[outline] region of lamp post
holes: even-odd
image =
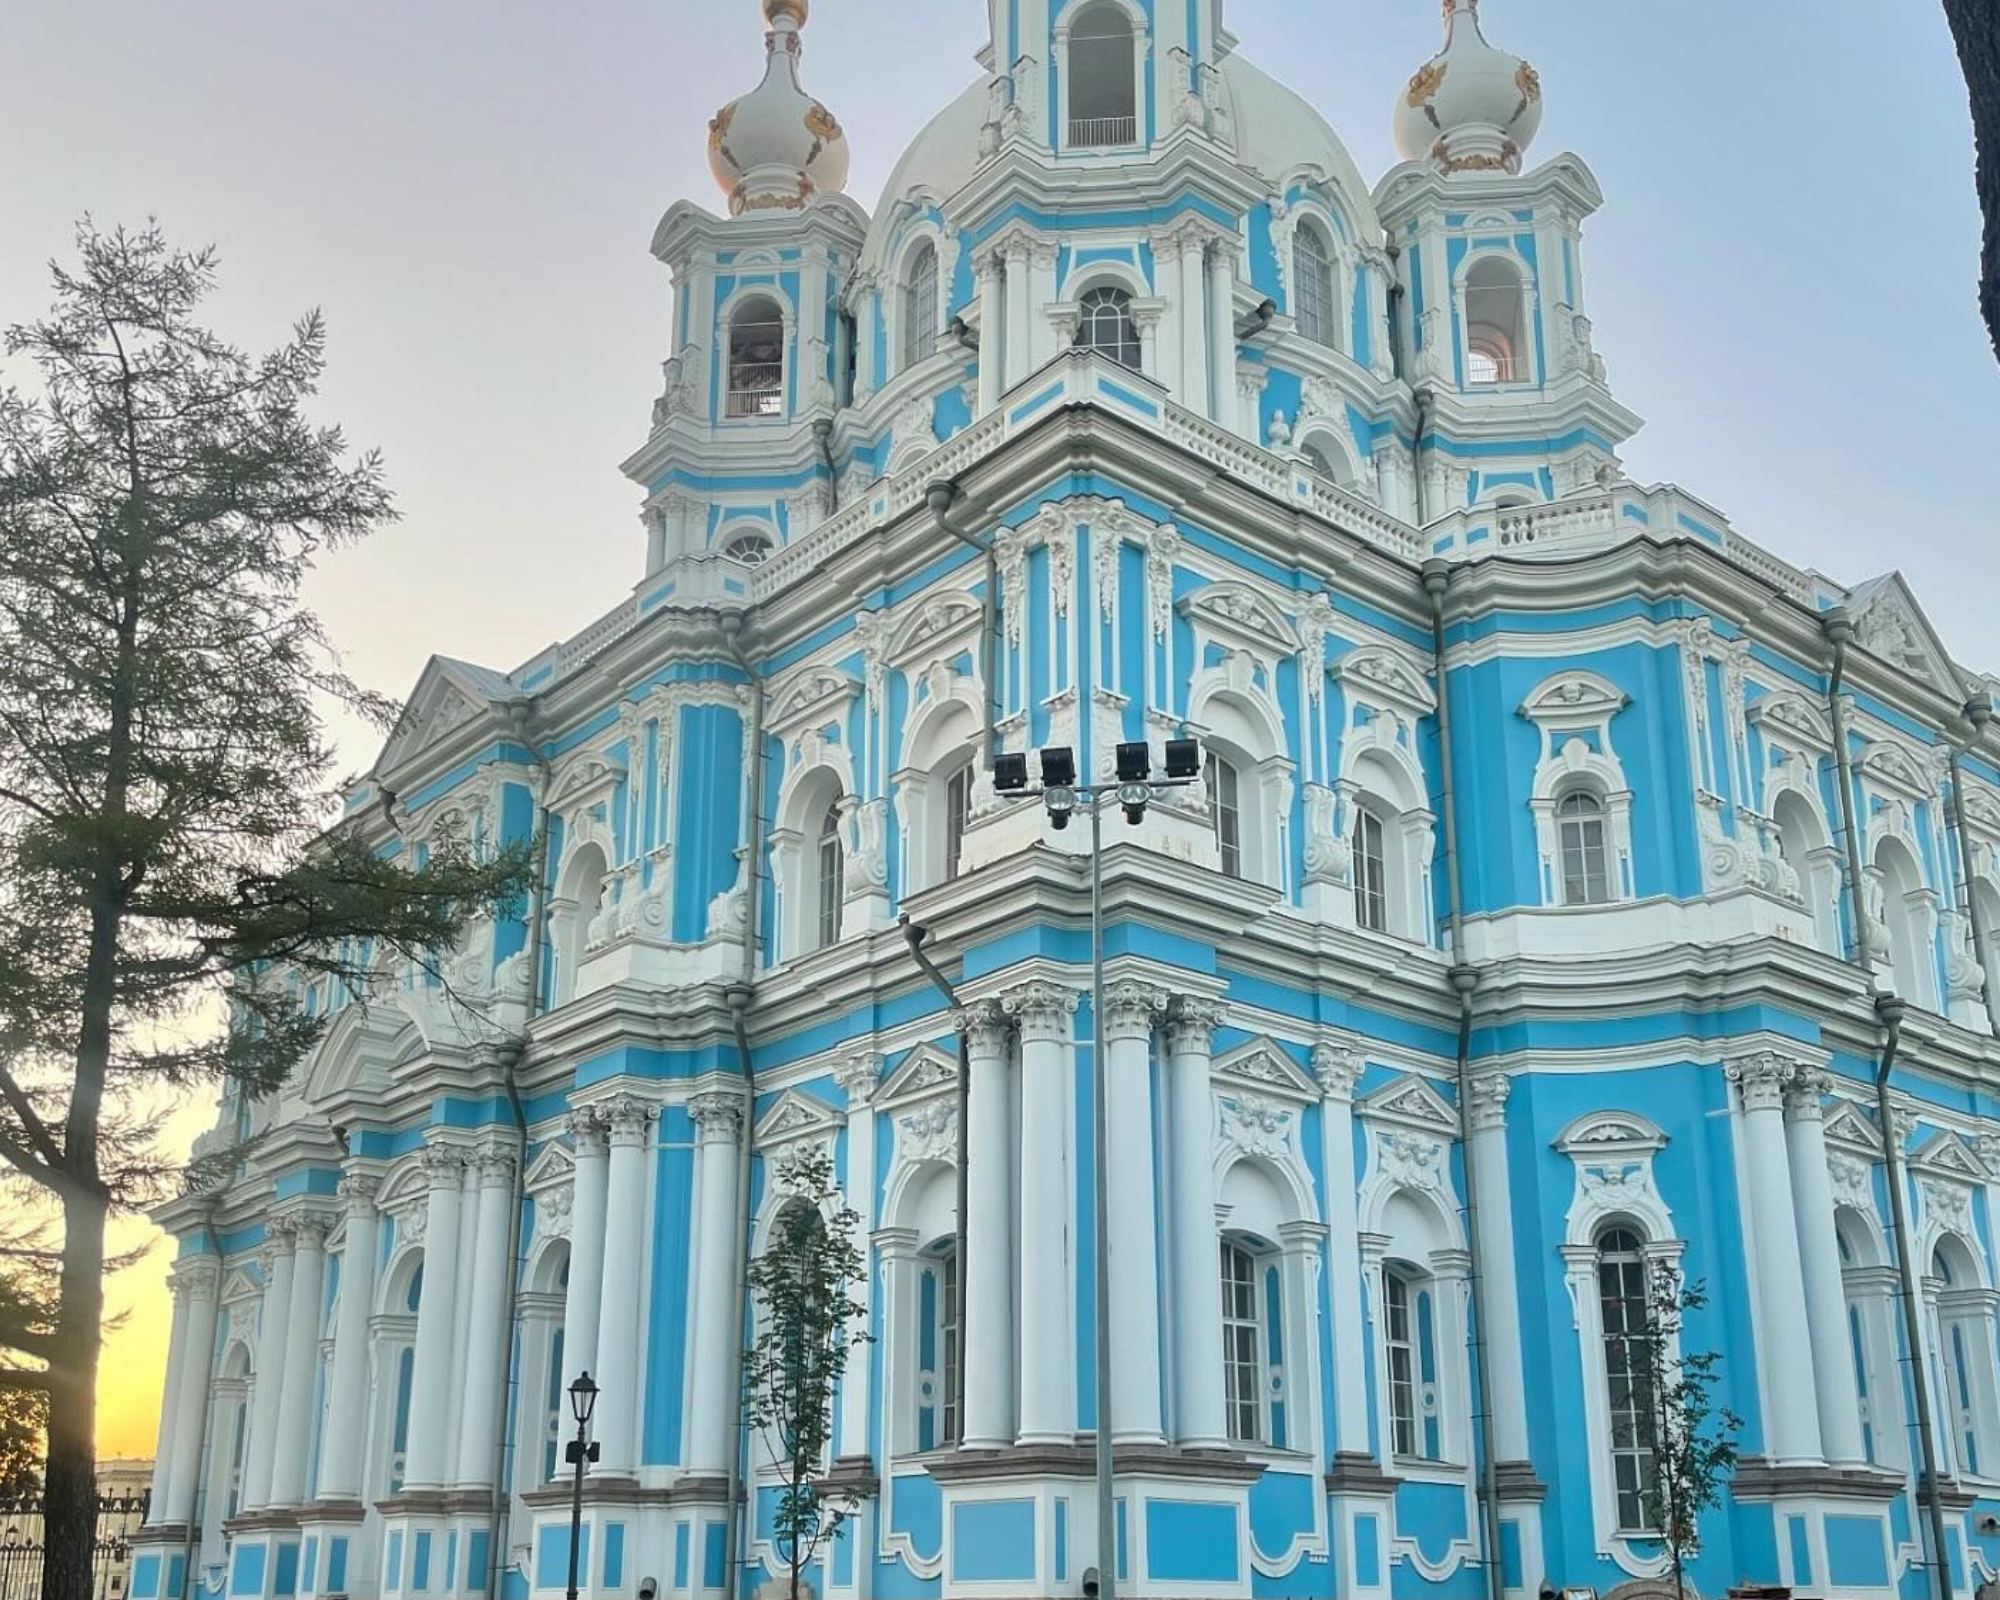
[[[1198,780],[1201,758],[1197,740],[1177,739],[1165,744],[1165,777],[1151,776],[1151,747],[1145,742],[1120,743],[1116,748],[1114,783],[1079,782],[1074,750],[1064,746],[1040,750],[1041,783],[1031,787],[1025,753],[1002,753],[994,759],[994,788],[1005,799],[1040,799],[1057,831],[1066,829],[1077,809],[1087,810],[1090,820],[1093,1101],[1093,1190],[1096,1420],[1095,1467],[1098,1534],[1098,1600],[1116,1600],[1118,1581],[1111,1389],[1107,1061],[1103,1030],[1104,930],[1103,926],[1102,811],[1107,802],[1120,805],[1129,824],[1137,825],[1160,790],[1190,786]]]
[[[589,1438],[589,1425],[600,1390],[585,1370],[571,1385],[568,1390],[577,1427],[576,1437],[566,1445],[565,1460],[574,1467],[570,1544],[568,1555],[567,1600],[578,1600],[583,1491],[586,1465],[599,1460],[599,1445]]]

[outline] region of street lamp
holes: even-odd
[[[1178,739],[1165,742],[1165,776],[1152,776],[1152,746],[1142,740],[1116,746],[1113,783],[1079,782],[1075,752],[1066,746],[1040,750],[1041,784],[1030,785],[1026,753],[1002,753],[994,759],[994,789],[1005,800],[1041,799],[1054,829],[1065,830],[1078,809],[1088,810],[1090,821],[1094,1184],[1093,1219],[1095,1234],[1095,1381],[1097,1397],[1095,1460],[1099,1558],[1097,1600],[1117,1600],[1116,1511],[1112,1442],[1107,1118],[1108,1112],[1106,1057],[1103,1035],[1103,974],[1102,811],[1107,802],[1119,805],[1129,825],[1142,822],[1148,805],[1165,789],[1187,787],[1198,781],[1202,758],[1197,740]]]
[[[568,1391],[577,1427],[576,1437],[566,1445],[565,1460],[574,1467],[570,1547],[569,1545],[567,1600],[577,1600],[578,1594],[583,1492],[586,1465],[599,1461],[599,1444],[589,1438],[589,1425],[600,1390],[585,1370],[570,1386]]]

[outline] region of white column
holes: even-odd
[[[849,1058],[836,1070],[836,1082],[846,1097],[848,1203],[861,1219],[856,1231],[865,1251],[874,1229],[875,1117],[872,1104],[880,1082],[880,1058],[866,1053]],[[873,1409],[872,1364],[865,1349],[854,1352],[841,1379],[836,1458],[849,1461],[866,1461],[869,1457],[869,1424]],[[850,1297],[861,1307],[859,1326],[866,1329],[870,1323],[875,1273],[869,1266],[849,1288]]]
[[[259,1509],[270,1503],[270,1489],[281,1398],[293,1270],[293,1238],[288,1220],[271,1221],[261,1256],[265,1281],[260,1313],[250,1416],[250,1434],[246,1449],[241,1502],[243,1509]]]
[[[1235,288],[1236,240],[1211,240],[1207,252],[1211,395],[1208,413],[1219,425],[1235,427],[1237,344],[1235,328]]]
[[[1188,409],[1204,416],[1210,413],[1210,341],[1207,308],[1208,287],[1204,267],[1207,233],[1196,225],[1186,225],[1174,237],[1180,257],[1180,303],[1177,308],[1181,332],[1181,401]]]
[[[1005,243],[1007,319],[1004,355],[1007,376],[1006,387],[1010,389],[1024,380],[1029,372],[1032,359],[1030,249],[1026,235],[1016,235]]]
[[[443,1489],[446,1473],[448,1401],[459,1359],[453,1344],[463,1152],[453,1146],[432,1143],[423,1154],[428,1187],[424,1232],[423,1280],[414,1347],[404,1489]]]
[[[456,1476],[458,1486],[483,1489],[496,1483],[498,1475],[497,1448],[503,1398],[500,1391],[503,1365],[511,1341],[505,1306],[506,1280],[514,1265],[509,1245],[509,1225],[514,1199],[514,1153],[510,1146],[497,1140],[482,1145],[473,1160],[478,1186],[474,1268],[467,1325]]]
[[[294,1268],[285,1341],[284,1369],[268,1502],[275,1506],[294,1506],[304,1499],[324,1294],[324,1242],[329,1223],[325,1216],[310,1213],[296,1219]]]
[[[1177,401],[1185,400],[1182,384],[1184,339],[1180,331],[1188,293],[1179,231],[1170,229],[1153,233],[1155,295],[1142,311],[1135,308],[1134,317],[1141,336],[1142,370],[1167,389]],[[1172,317],[1168,336],[1163,341],[1157,332],[1162,319]],[[1200,293],[1198,278],[1195,293]]]
[[[453,1328],[451,1347],[457,1353],[451,1376],[445,1416],[445,1446],[441,1465],[446,1485],[457,1484],[460,1474],[459,1455],[460,1433],[465,1396],[464,1358],[471,1341],[474,1272],[478,1258],[477,1244],[479,1175],[474,1151],[466,1149],[461,1170],[455,1281],[453,1299]]]
[[[1740,1168],[1748,1184],[1750,1249],[1757,1268],[1758,1333],[1767,1383],[1764,1412],[1767,1419],[1765,1450],[1776,1466],[1812,1464],[1822,1459],[1798,1230],[1793,1208],[1783,1108],[1785,1088],[1796,1072],[1795,1063],[1770,1051],[1729,1062],[1727,1076],[1739,1087],[1742,1099],[1744,1150]]]
[[[175,1422],[170,1442],[170,1468],[164,1483],[165,1504],[156,1508],[154,1521],[179,1524],[190,1522],[197,1492],[206,1394],[210,1384],[213,1347],[217,1321],[221,1266],[213,1258],[197,1257],[177,1266],[171,1279],[176,1298],[178,1325],[185,1312],[185,1325],[177,1362],[175,1396],[172,1400]]]
[[[965,1237],[967,1258],[962,1275],[965,1296],[963,1360],[965,1378],[962,1442],[969,1447],[996,1448],[1015,1438],[1013,1304],[1011,1097],[1008,1084],[1008,1025],[991,1006],[965,1012],[959,1024],[967,1036],[969,1079]]]
[[[1362,1275],[1358,1228],[1352,1097],[1364,1064],[1356,1052],[1342,1045],[1323,1044],[1315,1048],[1313,1062],[1322,1093],[1322,1159],[1325,1176],[1324,1210],[1328,1229],[1327,1295],[1331,1324],[1335,1410],[1335,1455],[1370,1460]]]
[[[601,1391],[592,1425],[601,1451],[595,1471],[605,1476],[630,1477],[636,1465],[637,1421],[642,1411],[642,1374],[639,1343],[641,1260],[646,1214],[645,1149],[655,1108],[633,1096],[621,1096],[604,1105],[609,1138],[603,1284],[595,1379]],[[696,1382],[697,1400],[708,1384]]]
[[[564,1307],[564,1389],[583,1372],[590,1372],[596,1381],[599,1313],[604,1279],[607,1194],[607,1130],[595,1107],[572,1111],[568,1124],[573,1139],[573,1163],[569,1275]]]
[[[1213,1034],[1222,1021],[1223,1007],[1210,1001],[1182,1000],[1168,1029],[1171,1130],[1170,1196],[1174,1275],[1174,1302],[1176,1435],[1185,1446],[1221,1448],[1228,1444],[1223,1391],[1222,1313],[1214,1170],[1214,1103],[1211,1076]]]
[[[1163,357],[1159,334],[1162,312],[1157,305],[1135,309],[1133,319],[1139,336],[1141,356],[1141,371],[1170,390],[1175,387],[1171,374],[1163,368]],[[1169,352],[1175,352],[1178,347],[1171,339],[1165,348]]]
[[[989,415],[997,405],[1004,386],[1004,357],[1007,316],[1005,296],[1004,261],[999,253],[987,251],[977,259],[977,273],[980,314],[980,345],[978,367],[978,400],[981,417]]]
[[[325,1446],[323,1450],[318,1499],[356,1503],[362,1496],[362,1458],[370,1369],[370,1322],[373,1315],[380,1218],[374,1203],[380,1181],[371,1173],[353,1172],[343,1177],[339,1192],[346,1205],[346,1227],[339,1282],[335,1341]]]
[[[1113,1363],[1110,1417],[1114,1440],[1121,1442],[1159,1442],[1163,1437],[1160,1397],[1160,1333],[1158,1311],[1158,1245],[1155,1198],[1151,1045],[1154,1023],[1164,1015],[1169,998],[1164,991],[1128,978],[1104,986],[1104,1017],[1094,1020],[1094,1033],[1102,1047],[1097,1068],[1107,1072],[1107,1170],[1109,1181],[1109,1258]]]
[[[1056,324],[1046,312],[1055,303],[1057,290],[1056,269],[1059,249],[1054,241],[1037,238],[1031,242],[1029,257],[1031,275],[1029,301],[1030,335],[1030,372],[1037,370],[1059,354]]]
[[[168,1286],[174,1302],[154,1465],[150,1487],[148,1526],[170,1521],[167,1512],[177,1432],[181,1380],[186,1361],[188,1306],[183,1292],[185,1280],[178,1265],[169,1275]]]
[[[738,1399],[731,1381],[740,1353],[740,1312],[734,1285],[741,1131],[744,1108],[739,1095],[715,1092],[696,1098],[689,1109],[698,1129],[696,1289],[691,1368],[696,1373],[689,1429],[689,1465],[697,1474],[726,1474],[735,1433]]]
[[[1021,1079],[1019,1217],[1021,1258],[1036,1268],[1021,1274],[1019,1442],[1028,1443],[1070,1442],[1076,1433],[1075,1351],[1071,1333],[1072,1293],[1078,1262],[1069,1221],[1072,1125],[1067,1111],[1072,1097],[1073,1017],[1081,997],[1076,991],[1037,980],[1003,995],[1002,1008],[1020,1025]]]
[[[1801,1072],[1789,1091],[1787,1137],[1793,1200],[1800,1246],[1820,1433],[1827,1460],[1835,1465],[1864,1466],[1868,1462],[1859,1411],[1859,1400],[1824,1133],[1824,1097],[1832,1091],[1831,1076],[1809,1067]]]
[[[1509,1156],[1506,1137],[1506,1107],[1512,1080],[1503,1074],[1489,1074],[1471,1081],[1469,1106],[1481,1266],[1485,1353],[1481,1375],[1494,1430],[1495,1460],[1523,1464],[1529,1460],[1527,1403],[1511,1203]]]

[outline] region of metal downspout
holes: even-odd
[[[1414,504],[1416,512],[1415,523],[1420,528],[1426,526],[1429,519],[1425,491],[1425,476],[1423,468],[1424,437],[1429,427],[1433,403],[1433,394],[1427,387],[1415,390],[1416,416],[1412,455]]]
[[[1464,1207],[1468,1260],[1468,1295],[1471,1311],[1469,1351],[1479,1376],[1475,1430],[1479,1441],[1484,1564],[1489,1600],[1504,1600],[1505,1581],[1501,1558],[1498,1477],[1491,1394],[1496,1380],[1487,1363],[1484,1263],[1479,1231],[1477,1160],[1471,1125],[1470,1054],[1474,991],[1481,975],[1466,959],[1460,878],[1449,687],[1446,679],[1444,601],[1450,582],[1449,564],[1434,558],[1423,563],[1422,581],[1429,599],[1437,693],[1440,755],[1440,809],[1443,820],[1451,968],[1449,977],[1457,998],[1456,1097],[1465,1191]],[[1420,394],[1420,426],[1429,396]]]
[[[750,1321],[748,1255],[752,1237],[752,1163],[756,1091],[754,1067],[747,1030],[747,1014],[754,992],[758,943],[761,875],[759,869],[767,820],[763,813],[765,678],[742,648],[743,616],[731,613],[721,617],[722,633],[733,657],[749,678],[753,689],[749,726],[750,758],[746,763],[741,811],[745,820],[746,856],[741,873],[745,888],[743,961],[740,982],[726,992],[746,1095],[740,1134],[737,1217],[741,1231],[736,1250],[734,1297],[739,1307],[737,1349],[730,1361],[729,1393],[739,1392],[742,1333]],[[735,1600],[741,1589],[742,1463],[748,1426],[738,1405],[738,1438],[730,1452],[726,1482],[727,1511],[725,1600]]]
[[[899,917],[899,924],[914,960],[941,994],[954,1014],[961,1008],[954,987],[923,949],[930,930],[913,923],[906,913]],[[966,1279],[967,1260],[968,1160],[962,1159],[956,1164],[954,1244],[961,1303]],[[957,1029],[959,1073],[955,1099],[956,1136],[960,1152],[969,1152],[969,1036],[965,1029]],[[959,1360],[952,1374],[954,1416],[958,1418],[962,1436],[964,1411],[965,1361]]]
[[[1932,1536],[1938,1600],[1953,1600],[1948,1548],[1939,1489],[1936,1443],[1918,1307],[1918,1288],[1911,1251],[1901,1151],[1897,1147],[1889,1088],[1890,1075],[1899,1052],[1906,1001],[1893,994],[1875,993],[1872,1001],[1885,1034],[1874,1083],[1901,1290],[1904,1329],[1921,1456],[1921,1476],[1918,1488]],[[1853,625],[1845,607],[1835,607],[1822,617],[1822,630],[1833,651],[1828,697],[1846,848],[1843,854],[1847,907],[1853,927],[1851,959],[1872,991],[1873,983],[1866,956],[1866,916],[1860,888],[1860,836],[1857,830],[1847,725],[1842,694]]]
[[[1963,751],[1976,744],[1995,714],[1992,696],[1982,693],[1967,702],[1963,714],[1972,731],[1962,746],[1954,742],[1949,748],[1953,806],[1953,822],[1957,834],[1961,883],[1959,903],[1970,924],[1976,961],[1982,974],[1990,977],[1993,970],[1990,958],[1990,942],[1994,932],[1986,927],[1973,891],[1974,864],[1964,798],[1962,759]],[[1990,1029],[2000,1037],[2000,997],[1989,992],[1984,995]]]
[[[813,423],[812,433],[820,460],[827,472],[829,514],[839,511],[839,491],[838,476],[831,445],[833,423],[823,418]]]
[[[937,479],[926,490],[926,503],[940,531],[982,553],[985,563],[985,579],[982,605],[980,654],[987,706],[982,737],[985,768],[991,774],[997,752],[997,726],[1000,719],[997,676],[997,631],[998,575],[997,552],[991,539],[956,528],[949,517],[961,493],[955,480]]]

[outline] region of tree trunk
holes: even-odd
[[[1983,240],[1979,288],[1980,309],[1996,352],[2000,356],[2000,11],[1991,0],[1943,0],[1967,84],[1977,152],[1977,190],[1983,216]]]
[[[92,1550],[96,1539],[96,1497],[94,1463],[94,1421],[103,1298],[102,1276],[105,1206],[101,1196],[79,1192],[65,1199],[64,1242],[54,1354],[49,1364],[48,1452],[44,1494],[45,1546],[41,1600],[91,1600],[93,1590]]]

